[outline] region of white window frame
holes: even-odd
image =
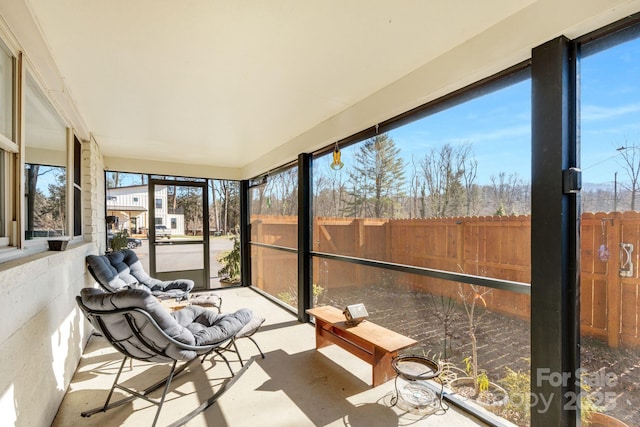
[[[19,152],[19,145],[16,140],[19,133],[18,97],[19,67],[21,56],[18,50],[14,48],[10,38],[6,34],[4,27],[0,27],[0,50],[10,56],[12,60],[12,99],[11,106],[13,119],[11,135],[0,134],[0,150],[4,151],[0,159],[2,163],[0,169],[1,176],[0,180],[0,195],[3,199],[0,205],[2,220],[0,234],[0,262],[7,257],[14,258],[18,253],[16,246],[17,224],[12,220],[15,209],[14,203],[15,199],[16,183],[15,159]]]
[[[0,148],[3,152],[0,182],[0,196],[4,198],[0,204],[5,222],[0,236],[8,237],[8,246],[5,239],[0,237],[0,263],[36,253],[48,250],[47,239],[37,239],[26,241],[25,236],[25,225],[23,219],[26,207],[24,199],[25,183],[24,179],[25,157],[24,86],[27,69],[45,96],[48,92],[32,66],[28,62],[9,32],[0,21],[0,43],[2,47],[13,59],[13,135],[0,134]],[[74,236],[74,217],[75,213],[74,204],[74,132],[51,99],[47,99],[66,128],[65,155],[65,166],[67,179],[66,214],[69,238],[74,242],[82,242],[83,235]]]

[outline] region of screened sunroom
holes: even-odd
[[[638,426],[640,338],[640,209],[636,205],[640,166],[640,1],[503,1],[322,3],[104,2],[0,1],[0,291],[2,306],[0,409],[9,425],[139,425],[153,420],[154,406],[135,403],[84,418],[79,413],[104,402],[122,357],[88,323],[75,301],[83,288],[98,288],[85,258],[115,250],[116,240],[133,252],[148,273],[161,279],[186,278],[194,282],[193,295],[215,293],[223,298],[223,312],[248,307],[267,320],[254,336],[265,356],[239,342],[244,358],[231,363],[236,375],[227,379],[224,364],[207,360],[169,393],[158,424],[215,425],[439,425],[601,425],[605,420]],[[344,308],[358,304],[366,307],[366,322],[410,341],[397,353],[436,362],[443,374],[424,382],[434,410],[402,406],[403,375],[378,381],[358,342],[349,350],[322,342],[318,307]],[[155,374],[158,367],[134,363],[129,382]],[[475,399],[495,386],[488,407]],[[466,393],[452,384],[457,379],[470,379]]]

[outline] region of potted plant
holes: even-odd
[[[497,384],[490,381],[485,371],[480,371],[478,367],[477,336],[477,329],[482,319],[487,312],[478,312],[480,302],[486,308],[485,296],[492,290],[475,285],[468,284],[466,290],[461,283],[459,292],[467,317],[467,328],[471,345],[471,356],[464,358],[466,377],[458,377],[450,382],[451,388],[459,394],[473,400],[486,409],[496,412],[502,409],[508,401],[507,392]]]
[[[66,250],[70,237],[64,236],[57,238],[48,239],[47,244],[48,242],[48,249],[52,251],[62,251]]]
[[[581,419],[584,425],[590,427],[629,427],[626,423],[616,418],[602,412],[605,408],[596,404],[593,398],[589,393],[591,392],[591,387],[587,381],[581,381]],[[587,375],[583,371],[582,375]]]
[[[127,248],[128,240],[128,233],[126,229],[119,232],[115,233],[109,241],[109,245],[112,251],[118,251]]]
[[[583,416],[584,425],[590,427],[630,427],[626,423],[616,418],[601,412],[595,412],[590,416],[588,421],[584,420]]]

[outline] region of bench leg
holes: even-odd
[[[326,322],[316,318],[315,334],[316,342],[316,349],[318,349],[333,344],[330,340],[322,336],[323,330],[329,329],[332,326]]]
[[[375,387],[395,377],[396,375],[395,371],[392,366],[392,359],[397,356],[398,352],[389,352],[376,348],[374,351],[372,369],[372,386]]]
[[[336,344],[368,363],[372,364],[372,386],[375,387],[394,378],[396,374],[392,366],[392,360],[397,356],[398,352],[388,352],[382,349],[374,347],[373,354],[368,350],[351,343],[345,339],[340,340],[339,337],[334,339],[330,339],[332,324],[324,321],[316,317],[315,333],[316,343],[316,350],[332,344]]]

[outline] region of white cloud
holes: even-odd
[[[581,109],[581,120],[585,121],[594,120],[602,120],[637,112],[640,112],[640,102],[635,104],[631,104],[613,107],[604,107],[593,105],[584,105]]]

